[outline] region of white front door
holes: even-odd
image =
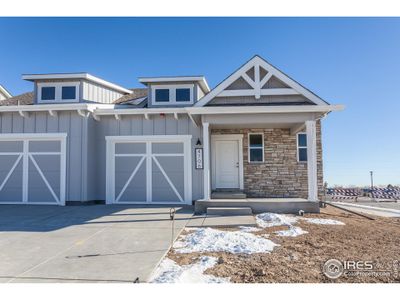
[[[214,137],[213,142],[213,186],[214,189],[224,188],[227,189],[237,189],[241,188],[241,174],[242,170],[241,161],[241,139],[236,137],[231,137],[222,135],[218,137]]]

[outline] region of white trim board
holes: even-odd
[[[86,110],[92,112],[99,108],[104,109],[112,109],[116,106],[114,104],[90,103],[62,103],[58,102],[58,103],[45,104],[35,105],[26,105],[4,106],[0,106],[0,112],[17,112],[24,111],[28,112],[41,111],[67,111],[82,110]]]
[[[322,106],[318,105],[307,105],[301,106],[297,105],[279,106],[240,106],[234,107],[230,106],[220,107],[174,107],[152,108],[125,108],[121,109],[115,108],[118,105],[110,104],[106,104],[98,103],[94,104],[78,103],[56,103],[54,104],[28,105],[4,106],[0,106],[0,113],[5,112],[15,112],[24,111],[28,112],[41,111],[61,111],[86,110],[92,112],[94,116],[111,115],[145,115],[158,114],[162,113],[167,114],[176,114],[183,113],[195,115],[208,114],[246,114],[277,113],[317,112],[324,113],[334,111],[340,111],[344,109],[344,105],[326,105]]]
[[[37,102],[41,104],[67,103],[74,103],[79,102],[79,97],[81,86],[79,81],[72,81],[70,82],[41,82],[37,83]],[[55,89],[55,98],[51,100],[42,100],[42,88],[45,87],[54,87]],[[75,95],[74,99],[62,99],[62,88],[64,87],[75,87]]]
[[[152,85],[151,88],[151,105],[155,106],[159,106],[178,105],[193,104],[194,102],[194,84],[181,84],[177,85]],[[189,89],[190,91],[189,100],[187,101],[176,101],[176,90],[179,89]],[[165,89],[169,90],[169,100],[167,101],[163,101],[157,102],[155,93],[157,89]]]
[[[98,84],[120,92],[128,94],[132,94],[132,91],[116,84],[110,82],[97,77],[92,75],[88,73],[55,73],[51,74],[26,74],[22,75],[22,79],[30,81],[42,80],[61,79],[84,79]]]
[[[339,111],[344,109],[344,105],[298,105],[276,106],[263,106],[225,106],[191,107],[185,109],[191,114],[247,114],[278,113],[287,113],[310,112],[316,112],[325,113],[333,111]]]
[[[0,93],[2,93],[5,97],[7,99],[12,97],[12,96],[1,84],[0,86]]]
[[[211,188],[214,189],[216,188],[216,164],[215,141],[238,141],[239,169],[239,189],[244,190],[244,178],[243,155],[243,134],[212,134],[211,137],[211,172],[212,176],[211,181]]]
[[[241,77],[248,82],[250,86],[254,87],[254,95],[257,100],[259,98],[262,90],[262,86],[273,76],[279,79],[291,88],[290,94],[295,93],[295,92],[302,95],[317,105],[324,106],[330,105],[328,103],[279,70],[270,64],[265,60],[259,56],[256,55],[224,80],[195,104],[196,107],[200,107],[205,105],[211,101],[214,98],[218,96],[231,84]],[[246,73],[249,70],[254,67],[255,71],[255,77],[253,81]],[[260,66],[268,72],[265,78],[260,78]],[[269,89],[264,89],[265,91]]]

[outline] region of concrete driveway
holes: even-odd
[[[169,207],[139,207],[116,205],[68,206],[64,207],[52,206],[46,206],[0,205],[0,282],[134,282],[138,277],[140,282],[147,281],[153,270],[166,253],[170,245],[172,236],[172,223],[169,216]],[[174,230],[175,239],[189,220],[192,214],[192,209],[180,207],[177,211]]]

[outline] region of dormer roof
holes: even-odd
[[[48,80],[55,80],[64,79],[68,80],[83,79],[109,88],[122,93],[128,94],[132,93],[132,91],[121,86],[102,79],[98,77],[91,75],[92,74],[81,72],[83,73],[59,73],[37,74],[26,74],[22,75],[22,79],[29,81]]]
[[[154,83],[164,83],[185,82],[197,82],[203,91],[204,93],[208,93],[210,90],[209,86],[204,76],[199,75],[197,76],[173,76],[151,77],[140,77],[138,78],[139,82],[140,82],[146,85]]]

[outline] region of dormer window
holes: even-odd
[[[180,85],[152,85],[151,87],[153,98],[153,105],[171,105],[188,104],[192,104],[194,98],[193,94],[194,84],[182,84]]]
[[[190,100],[190,88],[177,88],[176,91],[176,101],[179,102],[189,102]]]
[[[55,100],[55,87],[42,87],[41,90],[41,100]]]
[[[72,100],[76,99],[76,86],[62,86],[62,100]]]
[[[170,90],[168,89],[155,89],[155,101],[158,102],[169,102],[170,98]]]
[[[37,93],[38,103],[52,103],[73,102],[79,102],[79,82],[50,82],[42,83],[38,82],[37,85]]]

